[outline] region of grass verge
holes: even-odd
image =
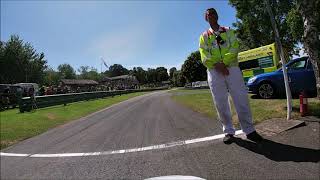
[[[171,91],[173,100],[192,109],[197,112],[203,113],[212,118],[217,118],[217,113],[214,107],[212,97],[210,92],[208,89],[198,90],[179,89]],[[251,94],[249,96],[249,100],[254,122],[256,124],[265,120],[273,118],[286,118],[286,99],[271,99],[267,100],[263,99],[253,99]],[[309,98],[308,101],[309,115],[320,117],[320,101],[315,98]],[[300,117],[299,108],[299,99],[293,99],[293,109],[292,116],[294,119]],[[232,119],[235,126],[239,127],[239,123],[237,119],[237,115],[234,107],[232,103],[232,109],[231,107],[232,115]]]
[[[66,106],[60,105],[41,109],[31,112],[19,113],[19,109],[14,109],[0,112],[0,130],[1,128],[0,137],[1,141],[0,148],[1,149],[5,148],[13,144],[23,140],[40,134],[50,129],[76,119],[78,119],[89,114],[107,107],[134,97],[142,95],[148,92],[138,92],[136,93],[132,93],[119,96],[105,98],[101,99],[71,103]]]

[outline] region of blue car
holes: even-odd
[[[316,81],[315,76],[312,65],[308,57],[303,57],[289,61],[286,65],[289,83],[292,95],[297,95],[304,91],[308,96],[312,96],[316,95]],[[256,94],[261,98],[267,99],[281,96],[285,95],[285,89],[283,73],[281,68],[276,71],[270,73],[260,74],[249,79],[246,85],[248,86],[249,93]]]

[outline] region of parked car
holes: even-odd
[[[10,107],[14,108],[18,105],[19,101],[18,96],[19,96],[19,92],[22,92],[22,88],[19,86],[17,86],[9,84],[0,84],[0,108],[1,110],[5,109],[9,109]]]
[[[292,95],[298,95],[303,91],[309,96],[316,96],[316,81],[315,76],[312,65],[308,57],[303,57],[289,61],[286,65],[289,83]],[[247,85],[249,93],[256,94],[260,97],[267,99],[279,96],[285,95],[285,89],[283,73],[281,68],[276,71],[269,73],[261,74],[253,77],[248,80]]]
[[[13,85],[18,86],[19,86],[23,88],[23,93],[24,91],[23,95],[24,97],[31,96],[30,92],[31,94],[31,91],[34,96],[38,96],[39,94],[39,85],[35,83],[18,83]]]

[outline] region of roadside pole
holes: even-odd
[[[291,119],[292,105],[292,98],[288,80],[287,70],[285,66],[284,53],[281,42],[279,37],[279,33],[277,28],[273,14],[269,3],[269,0],[264,0],[268,13],[270,17],[271,22],[275,35],[275,39],[278,51],[279,52],[280,50],[280,57],[282,65],[282,69],[284,78],[285,87],[287,100],[287,120],[289,120]]]

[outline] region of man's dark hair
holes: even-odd
[[[205,12],[205,20],[208,21],[207,15],[209,14],[213,14],[218,20],[218,15],[217,11],[213,8],[208,8]]]

